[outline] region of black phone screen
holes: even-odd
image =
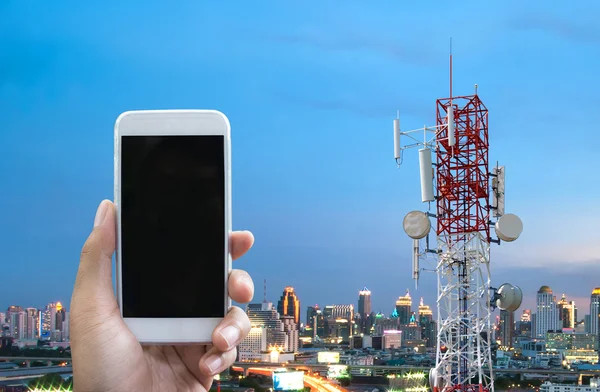
[[[121,136],[121,248],[122,298],[123,316],[133,318],[200,318],[223,317],[225,313],[225,266],[226,258],[224,137],[216,135],[185,136]]]

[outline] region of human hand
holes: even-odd
[[[232,307],[222,322],[215,329],[212,335],[212,345],[169,346],[165,345],[141,346],[122,319],[112,284],[112,256],[115,250],[116,236],[115,206],[105,199],[100,205],[97,212],[93,230],[83,248],[71,303],[70,325],[74,388],[77,392],[114,391],[122,392],[137,391],[149,392],[156,391],[208,391],[215,375],[229,367],[236,359],[236,346],[250,331],[250,322],[244,311],[237,307]],[[238,303],[247,303],[252,299],[254,290],[252,279],[244,270],[233,270],[229,276],[228,290],[231,298]],[[254,239],[250,232],[234,232],[231,237],[231,254],[233,259],[239,258],[252,247]]]

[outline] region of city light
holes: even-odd
[[[411,379],[423,379],[427,376],[426,375],[425,373],[407,373],[405,376],[406,378]]]
[[[352,382],[353,376],[386,377],[389,383],[385,392],[426,392],[429,381],[428,373],[418,369],[433,366],[436,348],[439,355],[450,351],[449,346],[435,343],[435,330],[410,330],[407,323],[380,313],[370,313],[371,324],[360,325],[351,318],[352,305],[328,305],[324,307],[329,313],[323,314],[315,304],[314,328],[297,326],[290,316],[281,316],[272,303],[253,304],[247,311],[254,325],[246,346],[241,346],[239,363],[265,364],[264,372],[257,372],[253,367],[249,372],[269,377],[279,372],[286,373],[303,370],[319,392],[335,392],[346,391],[342,386]],[[563,377],[576,378],[585,372],[579,365],[587,362],[597,369],[597,335],[586,332],[589,327],[582,321],[574,328],[563,328],[547,334],[545,339],[532,337],[537,331],[531,331],[530,310],[524,310],[523,315],[515,316],[513,336],[504,337],[506,330],[494,325],[496,335],[492,337],[500,343],[493,349],[498,353],[492,360],[496,369],[509,369],[515,373],[525,374],[533,367],[538,372],[573,372]],[[22,360],[0,364],[0,368],[9,372],[25,367],[27,358],[45,357],[48,349],[61,354],[42,361],[62,370],[71,364],[69,342],[64,340],[68,333],[60,334],[58,328],[67,326],[68,311],[61,303],[55,302],[47,305],[45,310],[15,306],[0,314],[5,321],[3,338],[13,342],[13,351],[17,346]],[[73,388],[60,383],[49,386],[45,383],[34,385],[27,392],[71,392]],[[431,319],[431,310],[421,299],[418,313],[412,308],[407,309],[405,316],[420,321],[421,310]],[[392,337],[409,336],[407,344],[392,344],[392,356],[382,360]],[[539,312],[548,311],[558,318],[561,309],[553,297]],[[44,345],[40,346],[26,342],[40,329],[52,331],[41,338]],[[12,337],[20,330],[28,331],[23,343]],[[545,343],[543,352],[531,353],[535,348]],[[375,365],[376,360],[383,369],[365,367]],[[515,336],[525,338],[521,347]],[[540,387],[531,385],[527,387],[539,392]],[[234,366],[235,371],[242,372],[242,366]],[[591,310],[600,313],[600,304]],[[303,350],[301,342],[307,343],[308,350]],[[498,317],[497,324],[503,323],[504,317]],[[423,338],[430,335],[432,340],[428,342]],[[512,382],[506,386],[520,387]],[[598,382],[594,379],[589,383],[594,385]],[[396,366],[407,366],[403,370]],[[244,379],[242,374],[235,378]]]

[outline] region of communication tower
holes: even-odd
[[[512,242],[520,236],[523,228],[521,220],[515,214],[505,214],[505,168],[497,165],[489,171],[488,110],[477,94],[477,84],[473,95],[452,96],[452,54],[450,50],[450,97],[436,100],[436,125],[404,132],[400,129],[400,115],[394,121],[394,156],[398,165],[402,164],[404,150],[418,147],[421,188],[421,201],[428,204],[426,211],[411,211],[404,217],[403,226],[406,234],[413,239],[412,277],[417,283],[421,272],[420,262],[432,260],[438,283],[437,304],[437,338],[436,365],[430,372],[430,384],[434,392],[462,391],[494,392],[492,361],[492,312],[497,308],[512,311],[518,310],[522,300],[522,292],[516,285],[504,284],[497,288],[491,287],[490,266],[490,243]],[[430,242],[431,227],[435,230],[435,239]],[[493,225],[497,238],[492,238],[490,229]],[[405,138],[409,144],[401,144]]]

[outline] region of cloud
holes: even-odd
[[[517,29],[526,31],[535,30],[541,30],[561,37],[567,40],[579,43],[597,44],[600,43],[600,29],[580,18],[575,21],[562,19],[553,15],[541,13],[537,13],[534,15],[520,15],[509,20],[509,26]]]
[[[538,242],[528,244],[520,247],[516,250],[498,250],[494,249],[492,255],[492,260],[500,260],[502,267],[517,267],[540,268],[554,270],[562,270],[568,266],[574,268],[586,268],[593,265],[600,264],[600,244],[596,243],[564,243]]]
[[[441,46],[432,40],[417,41],[411,36],[404,36],[400,33],[385,31],[383,27],[375,30],[358,27],[350,31],[346,27],[328,25],[327,28],[317,26],[299,27],[295,31],[265,32],[257,37],[276,48],[281,45],[281,57],[286,58],[285,53],[290,53],[295,65],[303,63],[294,76],[296,80],[303,80],[304,84],[290,93],[289,86],[275,88],[274,96],[285,102],[311,109],[330,111],[342,111],[366,117],[390,117],[401,107],[402,113],[421,118],[431,117],[432,110],[431,97],[425,95],[422,83],[434,83],[446,77],[445,73],[436,72],[441,56]]]
[[[353,94],[341,94],[337,93],[338,96],[333,98],[321,98],[313,96],[294,94],[284,91],[276,91],[273,93],[276,98],[289,104],[317,110],[334,111],[342,111],[365,117],[376,118],[393,118],[398,107],[402,107],[402,114],[416,117],[425,118],[431,114],[431,106],[427,102],[423,103],[408,99],[404,96],[383,93],[375,95],[375,91],[368,92],[362,91],[357,91]]]
[[[558,300],[564,292],[568,301],[574,300],[579,310],[578,319],[589,312],[589,304],[591,292],[594,288],[600,286],[600,263],[590,263],[577,266],[565,266],[561,269],[531,267],[499,268],[499,263],[494,263],[492,269],[492,282],[496,287],[505,282],[517,285],[523,290],[524,300],[521,309],[531,309],[535,312],[536,295],[540,287],[544,285],[550,286]]]
[[[497,248],[493,249],[491,258],[492,270],[492,281],[497,286],[505,282],[515,284],[522,288],[524,295],[523,309],[527,308],[535,310],[536,296],[537,291],[543,284],[551,287],[558,299],[564,292],[569,300],[575,300],[580,312],[578,316],[580,318],[589,311],[589,299],[592,290],[600,285],[600,245],[596,242],[558,242],[547,241],[523,244],[520,248],[507,250],[511,244],[501,250]]]
[[[414,40],[404,39],[400,37],[394,38],[383,32],[379,35],[368,34],[354,30],[352,31],[343,31],[336,33],[315,28],[306,28],[295,34],[267,34],[263,37],[269,41],[292,45],[307,45],[315,47],[325,51],[337,52],[346,51],[356,51],[378,53],[400,60],[404,63],[422,66],[429,66],[438,58],[439,54],[426,45],[416,45]]]

